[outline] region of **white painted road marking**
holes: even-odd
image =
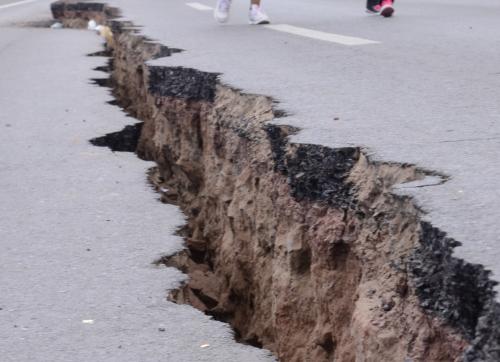
[[[0,10],[8,8],[17,6],[34,2],[39,0],[26,0],[18,2],[17,2],[5,5],[1,5],[0,8]]]
[[[213,9],[212,7],[196,2],[189,2],[191,3],[186,3],[186,5],[194,9],[201,11],[212,11]]]
[[[311,38],[319,40],[331,42],[350,46],[361,45],[374,44],[378,44],[381,42],[366,39],[330,33],[292,26],[287,24],[279,24],[275,25],[265,25],[266,28],[295,35]]]

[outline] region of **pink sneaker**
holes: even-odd
[[[394,12],[393,1],[391,0],[383,0],[380,5],[380,15],[384,16],[385,17],[390,17],[392,16]]]
[[[380,14],[381,6],[380,4],[375,4],[375,5],[368,3],[366,8],[366,12],[369,14],[376,14],[376,15]]]

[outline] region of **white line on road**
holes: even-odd
[[[381,43],[379,42],[361,38],[353,37],[313,30],[305,28],[302,28],[286,24],[279,24],[275,25],[265,25],[266,28],[273,30],[310,38],[351,46],[359,45],[376,44]]]
[[[39,0],[23,0],[25,1],[21,1],[5,5],[2,5],[0,6],[0,10],[8,8],[17,6],[34,2]]]
[[[213,8],[209,6],[196,2],[189,2],[191,3],[186,3],[186,5],[194,9],[201,11],[209,11],[213,10]]]

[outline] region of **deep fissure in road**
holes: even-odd
[[[111,77],[99,84],[110,86],[118,104],[130,114],[144,123],[94,139],[92,143],[119,151],[136,151],[139,157],[156,162],[157,166],[150,171],[149,180],[159,192],[163,201],[178,205],[187,217],[187,224],[179,231],[186,241],[187,250],[157,261],[180,269],[189,275],[189,282],[169,295],[171,300],[189,304],[232,325],[241,341],[269,349],[283,361],[393,361],[500,360],[499,325],[500,307],[494,300],[493,283],[483,268],[452,257],[452,250],[458,244],[421,219],[422,213],[410,198],[391,194],[392,185],[424,178],[429,173],[414,166],[373,162],[358,148],[332,149],[320,146],[290,143],[287,137],[298,130],[269,123],[284,114],[269,97],[244,93],[220,83],[216,74],[180,67],[148,66],[148,60],[179,52],[140,36],[133,24],[112,20],[113,9],[86,4],[83,10],[77,5],[58,2],[53,5],[54,15],[68,26],[81,26],[92,17],[108,23],[114,34],[110,49],[112,62],[101,70],[111,71]]]

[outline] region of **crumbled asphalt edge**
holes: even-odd
[[[275,164],[274,169],[287,177],[287,181],[291,188],[293,197],[298,200],[324,201],[332,206],[344,209],[353,208],[356,202],[354,185],[346,180],[355,163],[359,160],[360,150],[354,147],[334,149],[318,145],[306,144],[291,144],[295,151],[291,153],[286,152],[289,144],[288,137],[289,133],[297,133],[297,129],[286,130],[287,126],[265,125],[264,129],[270,142]]]
[[[452,256],[453,249],[461,244],[450,238],[443,232],[426,222],[421,222],[420,246],[416,249],[409,262],[409,270],[413,276],[416,290],[421,302],[421,306],[426,310],[437,314],[453,326],[459,328],[471,342],[471,347],[465,352],[464,361],[500,361],[500,305],[495,300],[494,286],[498,284],[490,279],[490,272],[485,270],[481,265],[468,263]]]
[[[142,131],[143,122],[132,125],[128,125],[122,130],[118,132],[109,133],[103,136],[91,139],[89,142],[95,146],[104,147],[108,147],[114,152],[135,152],[137,148],[140,136]]]
[[[462,331],[471,344],[464,355],[464,362],[490,361],[500,361],[500,304],[496,302],[493,288],[496,283],[490,279],[490,273],[481,266],[468,263],[461,259],[452,256],[453,249],[461,245],[427,222],[421,222],[420,244],[415,250],[407,265],[409,275],[413,277],[413,281],[423,309],[434,315],[439,316],[451,325]],[[349,173],[359,156],[359,149],[355,148],[331,149],[323,146],[290,144],[287,138],[289,134],[298,131],[284,126],[265,125],[265,129],[272,147],[276,170],[287,176],[295,198],[301,200],[324,201],[333,206],[352,209],[356,204],[355,191],[354,186],[346,181]],[[154,75],[149,87],[150,92],[159,96],[170,96],[196,100],[206,100],[213,103],[218,74],[202,72],[197,70],[178,67],[150,67]],[[66,10],[83,11],[104,11],[109,18],[114,12],[102,3],[86,3],[68,4],[60,1],[51,5],[55,19]],[[121,144],[120,138],[129,132],[117,132],[100,138],[99,145],[111,147]],[[109,24],[114,32],[123,31],[119,21],[113,20]],[[295,147],[296,151],[292,156],[286,152],[288,146]],[[166,46],[163,55],[168,56],[174,52]],[[284,116],[281,110],[277,110],[276,118]],[[109,86],[109,82],[102,82]]]
[[[286,148],[288,142],[287,138],[290,134],[294,134],[298,132],[298,129],[294,129],[290,132],[286,132],[286,129],[282,126],[273,125],[269,124],[264,126],[264,130],[266,131],[271,147],[272,152],[275,165],[274,168],[275,171],[285,174],[286,170],[285,166]]]
[[[150,79],[149,90],[152,94],[162,97],[174,97],[196,101],[207,101],[213,104],[215,97],[218,74],[202,72],[194,69],[179,67],[148,66]]]
[[[346,209],[352,207],[356,200],[354,185],[347,181],[350,172],[358,160],[359,154],[359,150],[355,148],[344,148],[332,149],[324,146],[314,145],[295,144],[296,148],[294,153],[286,155],[285,162],[284,172],[288,177],[288,182],[291,187],[293,196],[297,201],[306,200],[322,200],[327,202],[331,206]]]
[[[67,12],[74,12],[76,17],[84,17],[84,14],[90,12],[97,12],[104,13],[106,17],[112,17],[114,14],[113,9],[108,6],[104,3],[88,2],[81,2],[73,3],[62,1],[58,1],[51,4],[51,10],[54,18],[57,19],[64,17]]]

